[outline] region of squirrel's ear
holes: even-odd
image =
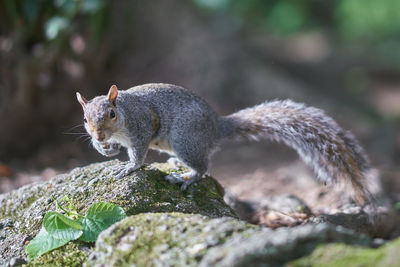
[[[78,91],[76,94],[78,102],[81,104],[83,109],[87,108],[86,107],[86,103],[88,102]]]
[[[118,94],[118,90],[116,85],[112,85],[109,90],[107,97],[111,103],[115,106],[116,106],[116,101]]]

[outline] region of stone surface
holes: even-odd
[[[0,195],[0,266],[7,264],[13,258],[19,258],[26,259],[25,248],[29,241],[37,234],[41,227],[44,215],[51,210],[56,210],[53,197],[62,203],[61,199],[66,195],[73,200],[76,207],[82,214],[93,202],[106,201],[122,207],[128,215],[136,214],[144,212],[172,212],[195,213],[209,216],[214,218],[224,216],[236,217],[235,213],[223,200],[223,189],[213,178],[207,178],[191,187],[185,192],[181,191],[178,185],[169,184],[163,177],[172,169],[169,164],[153,164],[142,168],[131,175],[118,180],[114,179],[111,174],[112,170],[119,164],[125,164],[116,160],[91,165],[73,170],[67,174],[57,176],[49,181],[31,184],[14,191]],[[81,249],[75,252],[85,251],[88,245],[83,244]]]
[[[254,213],[251,222],[273,228],[292,226],[303,224],[313,215],[310,208],[303,201],[297,197],[293,195],[287,194],[281,194],[283,195],[274,196],[267,198],[263,198],[259,200],[248,201],[247,203],[251,206]]]
[[[373,249],[367,248],[350,246],[345,244],[337,244],[319,245],[311,254],[290,263],[289,266],[331,266],[350,267],[354,266],[377,267],[396,267],[400,265],[400,239],[399,238],[390,243],[377,249]]]
[[[316,223],[327,222],[345,227],[349,229],[352,229],[357,232],[366,234],[370,236],[391,239],[397,236],[395,230],[398,227],[400,220],[398,213],[393,207],[393,204],[389,203],[384,203],[380,205],[374,206],[369,205],[364,207],[360,207],[354,204],[345,205],[339,209],[333,210],[329,213],[325,214],[321,214],[315,217],[309,219],[309,222]]]
[[[273,228],[289,226],[293,226],[306,223],[311,223],[315,224],[327,222],[335,225],[342,226],[360,233],[366,234],[370,236],[388,239],[392,239],[399,235],[395,230],[400,223],[400,218],[398,212],[387,198],[382,197],[373,205],[369,204],[361,207],[353,203],[349,203],[342,205],[338,208],[331,208],[327,207],[324,212],[318,211],[314,212],[306,205],[304,201],[293,195],[287,194],[283,194],[266,198],[252,199],[241,200],[237,198],[227,190],[224,198],[227,203],[237,212],[240,218],[249,222],[262,225]]]
[[[328,224],[308,225],[273,230],[259,226],[255,226],[233,218],[226,217],[213,219],[205,216],[176,213],[150,213],[131,216],[115,224],[100,235],[96,243],[94,251],[90,256],[85,266],[115,266],[253,266],[276,266],[311,252],[318,244],[328,242],[341,242],[366,246],[370,245],[370,240],[365,236],[357,234],[350,230]]]
[[[150,266],[280,266],[284,264],[300,266],[323,263],[318,261],[319,255],[323,255],[327,261],[351,263],[355,265],[366,263],[365,257],[381,266],[390,265],[397,260],[397,255],[392,251],[398,248],[398,241],[378,249],[370,249],[369,246],[377,246],[377,242],[359,233],[368,228],[369,212],[365,212],[366,208],[358,208],[351,205],[342,208],[341,213],[318,215],[312,213],[302,200],[290,195],[273,197],[256,202],[242,202],[229,195],[224,198],[242,214],[254,219],[255,212],[260,211],[257,217],[266,219],[257,221],[270,227],[257,226],[238,219],[237,214],[223,201],[224,189],[213,179],[208,177],[193,185],[185,192],[181,191],[179,185],[171,185],[163,178],[172,171],[185,172],[181,169],[173,169],[169,164],[151,164],[120,180],[114,179],[111,174],[113,169],[123,164],[118,161],[110,161],[75,169],[67,174],[57,176],[49,181],[29,185],[0,196],[0,266],[18,266],[28,259],[24,251],[27,244],[39,231],[44,215],[51,210],[56,210],[54,198],[62,203],[62,198],[67,194],[80,213],[84,213],[93,202],[106,201],[122,207],[129,217],[104,231],[95,244],[76,241],[47,253],[38,258],[27,263],[28,266],[115,266],[125,265]],[[353,252],[357,257],[352,258],[344,250]],[[392,217],[380,216],[380,222]],[[342,225],[352,228],[356,231],[346,229],[338,225]],[[340,242],[345,244],[326,245],[333,242]],[[389,220],[391,225],[396,224],[396,220]],[[377,210],[379,215],[385,213]]]

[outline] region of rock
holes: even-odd
[[[94,251],[84,266],[223,266],[276,266],[311,252],[318,244],[328,242],[341,242],[366,246],[370,245],[370,241],[367,237],[341,227],[336,227],[329,224],[307,225],[275,230],[259,226],[255,226],[230,217],[216,218],[210,218],[205,216],[176,213],[145,213],[128,217],[101,233],[95,245]]]
[[[84,213],[93,202],[106,201],[122,207],[129,217],[101,233],[95,245],[79,241],[70,242],[27,263],[27,266],[89,266],[151,265],[160,266],[184,265],[193,266],[246,266],[279,266],[310,253],[319,245],[331,242],[342,242],[349,245],[378,246],[382,244],[382,240],[371,240],[366,236],[327,222],[327,217],[321,216],[302,221],[310,224],[293,227],[282,227],[276,230],[247,223],[238,219],[237,215],[223,200],[224,189],[213,179],[208,177],[193,185],[186,191],[181,191],[179,186],[168,183],[164,178],[171,171],[185,171],[173,169],[169,164],[151,164],[122,179],[116,180],[111,175],[113,169],[123,164],[118,161],[110,161],[75,169],[68,174],[57,176],[49,181],[29,185],[0,196],[0,266],[17,266],[28,260],[24,250],[26,246],[41,228],[43,217],[48,211],[56,209],[53,197],[62,203],[64,195],[68,195],[79,212]],[[297,213],[305,214],[312,217],[306,205],[296,197],[285,195],[261,201],[257,206],[292,216]],[[230,202],[245,211],[255,210],[255,203],[242,204],[231,196]],[[349,206],[342,210],[350,214],[357,214],[365,210]],[[354,227],[361,225],[360,221],[354,220]],[[286,224],[292,226],[296,224]]]
[[[368,188],[374,197],[375,201],[372,203],[368,203],[362,207],[356,205],[351,203],[341,206],[340,209],[333,211],[327,214],[321,214],[321,216],[317,217],[315,222],[326,221],[337,225],[341,225],[347,228],[376,237],[386,238],[387,239],[396,237],[396,229],[400,223],[400,218],[398,212],[394,207],[392,201],[384,191],[381,182],[381,173],[376,169],[371,169],[365,174],[368,182]]]
[[[289,194],[285,194],[257,199],[247,200],[240,200],[233,196],[230,192],[226,191],[224,198],[227,203],[237,212],[240,218],[248,222],[274,228],[292,226],[303,224],[309,220],[313,215],[310,209],[304,201],[293,195]]]
[[[399,266],[400,260],[400,238],[399,238],[377,249],[355,247],[344,244],[334,244],[320,245],[309,255],[292,262],[288,265],[293,266],[334,266],[349,267],[353,266],[390,267],[395,267]]]
[[[258,206],[255,206],[253,202],[241,200],[239,199],[228,190],[230,189],[226,189],[225,191],[224,200],[231,208],[235,210],[239,217],[241,219],[251,223],[255,223],[254,216],[257,211]]]
[[[267,226],[271,228],[276,228],[284,226],[293,226],[301,224],[305,222],[309,218],[313,215],[310,209],[302,200],[297,197],[293,195],[287,194],[282,195],[274,196],[267,198],[263,198],[257,201],[250,201],[248,202],[252,207],[255,212],[251,221],[257,224],[261,224]]]
[[[364,207],[360,207],[354,204],[349,204],[344,206],[337,210],[333,210],[330,214],[322,214],[316,217],[310,218],[309,222],[316,223],[327,222],[345,227],[349,229],[353,229],[357,232],[366,234],[370,236],[378,237],[388,239],[394,238],[394,231],[399,224],[400,220],[396,210],[391,207],[393,205],[386,203],[375,206],[368,205]]]
[[[336,225],[345,227],[370,236],[388,239],[396,237],[396,232],[394,231],[400,223],[400,219],[397,212],[393,207],[392,203],[383,197],[374,205],[368,205],[361,207],[351,203],[343,205],[339,208],[335,209],[326,209],[325,213],[312,213],[311,209],[306,205],[304,201],[293,195],[285,194],[264,198],[247,200],[239,200],[227,190],[224,198],[227,203],[236,211],[241,219],[251,223],[260,224],[273,228],[300,225],[298,224],[311,223],[316,224],[326,222]]]
[[[223,200],[223,189],[214,179],[207,177],[184,192],[180,190],[179,185],[173,185],[165,181],[164,177],[172,168],[166,164],[154,164],[144,167],[130,175],[118,180],[114,179],[111,174],[112,170],[120,164],[125,164],[115,160],[74,169],[70,173],[57,176],[48,181],[27,185],[9,193],[0,195],[0,226],[0,237],[4,237],[0,247],[0,266],[6,265],[13,257],[27,259],[24,249],[28,242],[24,242],[28,235],[35,237],[41,227],[43,218],[48,211],[56,209],[52,196],[62,203],[62,198],[67,195],[72,199],[76,208],[83,214],[93,202],[106,201],[122,207],[128,215],[136,214],[144,212],[177,212],[202,214],[213,218],[225,216],[236,217],[235,213]],[[86,255],[85,249],[71,246],[72,251],[66,254],[76,258],[76,255]],[[56,253],[64,249],[58,249],[48,254],[53,254],[53,259],[57,260]],[[67,264],[71,266],[67,256],[61,255]],[[90,246],[83,243],[81,247]]]
[[[311,214],[311,212],[310,208],[306,205],[304,201],[293,195],[289,194],[282,194],[284,195],[273,196],[273,197],[261,199],[258,204],[264,209],[274,210],[282,212],[288,214],[299,213]]]
[[[9,262],[8,266],[12,267],[16,266],[20,266],[27,263],[26,262],[24,259],[16,257],[15,257],[13,258],[9,261]]]
[[[250,223],[259,224],[273,228],[285,226],[292,226],[300,224],[306,221],[312,214],[311,210],[304,201],[293,195],[289,194],[284,194],[270,197],[248,200],[240,200],[227,190],[226,189],[224,198],[225,202],[233,208],[238,214],[240,218]]]

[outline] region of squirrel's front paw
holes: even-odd
[[[113,170],[113,176],[117,179],[121,179],[121,178],[130,174],[141,167],[141,166],[133,164],[134,163],[130,163],[125,166],[120,166]]]
[[[119,154],[120,150],[120,145],[116,143],[101,143],[94,139],[92,139],[92,143],[94,147],[98,152],[104,156],[111,157]]]
[[[111,157],[118,155],[120,152],[120,145],[115,143],[111,144],[104,144],[102,147],[102,151],[104,156]]]

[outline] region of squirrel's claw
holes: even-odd
[[[130,163],[125,166],[120,166],[115,169],[114,168],[113,175],[116,179],[120,179],[130,174],[141,167],[141,166],[136,165],[132,163]]]
[[[185,182],[185,180],[181,174],[173,172],[173,173],[170,174],[165,177],[166,180],[172,184],[180,184]]]
[[[186,182],[182,183],[180,190],[181,188],[181,191],[186,191],[187,189],[193,182],[188,181],[184,181]]]
[[[194,174],[191,172],[182,174],[176,173],[172,173],[166,176],[165,179],[171,183],[174,184],[182,184],[181,186],[181,190],[184,191],[192,184],[200,180],[201,178],[201,176]]]

